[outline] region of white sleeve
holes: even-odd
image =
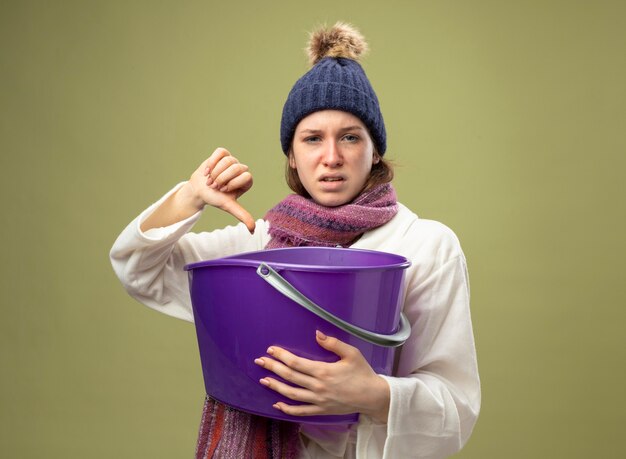
[[[111,263],[116,274],[129,294],[148,307],[177,318],[193,322],[193,315],[189,291],[187,273],[184,269],[185,264],[222,257],[242,252],[262,249],[267,241],[266,226],[264,220],[258,220],[254,236],[250,234],[245,225],[241,224],[206,233],[188,233],[200,216],[201,212],[175,224],[162,228],[157,228],[142,232],[139,226],[156,208],[181,187],[182,182],[144,211],[125,228],[114,243],[110,252]]]
[[[417,285],[407,291],[405,312],[413,325],[411,336],[401,349],[395,377],[383,376],[389,382],[391,397],[388,424],[379,424],[364,416],[359,424],[357,439],[357,458],[363,459],[378,458],[388,459],[404,457],[431,459],[445,458],[459,451],[468,440],[478,416],[480,405],[480,386],[469,306],[469,286],[465,259],[462,253],[449,260],[433,271]]]

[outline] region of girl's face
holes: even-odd
[[[304,188],[318,204],[331,207],[342,205],[351,201],[360,193],[369,177],[372,166],[379,161],[379,156],[375,155],[373,142],[365,126],[358,117],[346,112],[333,110],[322,110],[314,113],[304,118],[296,127],[292,147],[292,152],[289,156],[289,166],[296,170]]]

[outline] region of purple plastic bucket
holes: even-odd
[[[314,338],[316,329],[359,348],[376,373],[391,374],[394,349],[406,340],[411,329],[401,312],[405,269],[411,265],[406,258],[389,253],[366,250],[335,248],[300,247],[253,252],[186,265],[206,392],[214,398],[237,409],[267,417],[302,423],[335,424],[356,422],[359,414],[294,417],[287,415],[271,407],[278,401],[296,403],[261,385],[258,380],[267,376],[278,377],[255,364],[254,359],[265,355],[269,345],[280,346],[302,357],[329,362],[337,361],[338,357],[319,346]]]

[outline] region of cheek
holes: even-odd
[[[363,164],[363,170],[362,168],[363,174],[368,178],[370,174],[372,169],[375,163],[371,158],[368,158],[364,159]]]
[[[369,168],[364,170],[362,176],[362,181],[364,185],[368,180],[370,176],[371,172],[371,168]]]
[[[309,173],[315,169],[316,165],[315,158],[311,155],[303,155],[299,157],[292,156],[289,163],[291,168],[297,170],[300,175],[305,175]]]

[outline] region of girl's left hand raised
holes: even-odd
[[[261,378],[260,383],[269,388],[292,400],[306,403],[302,405],[291,405],[278,401],[273,407],[289,415],[297,416],[363,413],[381,422],[387,422],[390,399],[389,386],[383,378],[377,375],[358,349],[335,338],[327,336],[317,330],[316,339],[320,346],[338,355],[341,360],[331,363],[311,360],[299,357],[286,350],[276,346],[269,347],[268,354],[272,357],[264,356],[255,360],[256,364],[272,372],[298,387],[290,385],[271,377]]]

